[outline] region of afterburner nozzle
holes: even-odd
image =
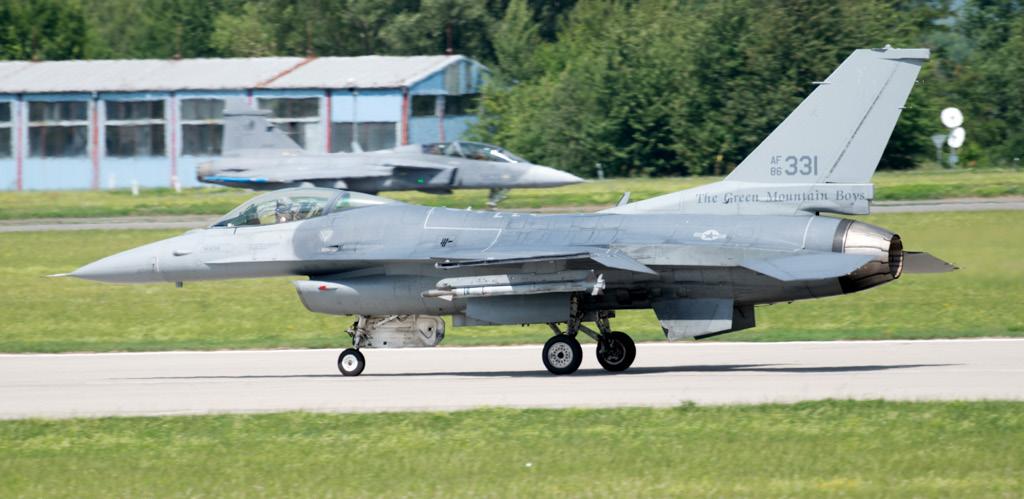
[[[866,289],[899,278],[903,270],[904,257],[903,246],[900,236],[883,228],[861,222],[843,220],[837,229],[833,244],[833,251],[851,254],[869,255],[873,257],[869,262],[849,275],[839,279],[843,290],[847,293]]]

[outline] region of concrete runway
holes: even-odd
[[[704,404],[787,402],[832,398],[914,400],[1024,399],[1024,339],[982,339],[974,340],[748,343],[649,343],[639,345],[636,363],[627,373],[607,374],[594,360],[593,345],[586,345],[584,366],[575,375],[558,377],[546,373],[540,361],[540,346],[366,350],[367,367],[362,377],[346,378],[337,373],[334,362],[340,350],[301,350],[80,354],[0,355],[0,418],[229,413],[301,410],[334,412],[467,409],[479,407],[549,407],[671,406],[688,401]]]
[[[135,216],[100,218],[83,218],[0,220],[0,233],[11,232],[102,230],[147,229],[177,229],[184,230],[207,227],[220,217],[203,215],[183,215],[179,216]],[[1001,197],[999,198],[973,198],[906,201],[889,201],[873,202],[872,213],[968,211],[1024,210],[1024,197]],[[540,209],[526,209],[509,211],[550,213],[596,212],[608,206],[580,206],[576,207],[556,207]]]

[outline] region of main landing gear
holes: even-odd
[[[629,368],[635,359],[636,353],[635,343],[626,333],[610,330],[609,317],[608,312],[599,312],[595,322],[598,332],[582,324],[582,314],[577,312],[575,305],[565,332],[561,331],[556,323],[548,324],[555,334],[544,346],[542,353],[542,361],[551,374],[561,375],[573,373],[581,366],[583,353],[581,346],[575,335],[581,331],[592,338],[597,342],[596,356],[599,363],[608,372],[620,372]]]

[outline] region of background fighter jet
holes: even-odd
[[[903,273],[946,271],[954,267],[925,253],[905,252],[901,237],[880,227],[819,213],[865,214],[872,196],[871,178],[928,50],[887,48],[855,51],[784,120],[724,181],[590,214],[546,215],[472,211],[414,206],[367,195],[330,189],[300,188],[266,193],[240,206],[211,227],[123,252],[84,266],[69,275],[98,281],[135,283],[287,275],[309,276],[293,282],[304,305],[313,312],[359,316],[348,332],[354,344],[337,359],[342,374],[359,375],[365,364],[361,348],[435,346],[445,337],[444,315],[451,315],[455,326],[544,323],[555,333],[542,350],[543,363],[552,374],[569,374],[580,366],[582,351],[576,337],[581,332],[597,340],[597,360],[608,371],[625,370],[637,353],[630,336],[611,328],[615,310],[653,308],[668,339],[703,338],[755,326],[755,305],[853,293],[898,279]]]
[[[254,109],[240,101],[230,101],[224,112],[225,126],[222,148],[223,158],[201,164],[197,170],[197,178],[203,182],[262,190],[276,189],[293,186],[315,186],[339,188],[368,193],[409,190],[446,194],[457,188],[486,188],[491,190],[489,204],[493,206],[507,195],[508,189],[553,187],[584,182],[579,177],[551,167],[533,164],[497,146],[471,142],[454,142],[404,146],[371,152],[320,154],[308,153],[281,131],[267,121],[268,111]]]

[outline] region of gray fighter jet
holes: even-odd
[[[554,374],[570,374],[580,366],[582,351],[576,337],[581,332],[597,341],[597,359],[608,372],[626,370],[637,353],[631,338],[609,324],[617,310],[653,308],[668,340],[698,339],[754,327],[757,305],[853,293],[892,281],[909,272],[941,272],[955,267],[927,254],[904,251],[904,240],[886,229],[827,214],[866,215],[872,196],[871,178],[928,50],[887,48],[856,50],[825,80],[723,181],[634,203],[624,199],[617,206],[596,213],[552,215],[473,211],[416,206],[364,194],[324,188],[293,188],[263,194],[236,208],[213,226],[116,254],[75,270],[70,276],[106,282],[135,283],[293,275],[309,277],[293,282],[304,305],[313,312],[359,317],[347,332],[353,344],[339,355],[337,366],[344,375],[359,375],[366,363],[360,349],[435,346],[445,337],[444,315],[451,315],[454,326],[486,326],[502,324],[548,324],[554,334],[542,349],[542,363]]]
[[[369,152],[318,154],[306,152],[285,134],[267,121],[268,111],[254,109],[243,102],[231,100],[224,111],[225,126],[222,147],[223,158],[200,164],[197,169],[197,179],[203,182],[261,190],[270,190],[297,186],[338,188],[367,193],[410,190],[449,195],[454,188],[490,188],[489,205],[494,206],[506,197],[509,189],[554,187],[584,182],[582,178],[551,167],[534,164],[498,146],[465,141],[401,146],[396,148]]]

